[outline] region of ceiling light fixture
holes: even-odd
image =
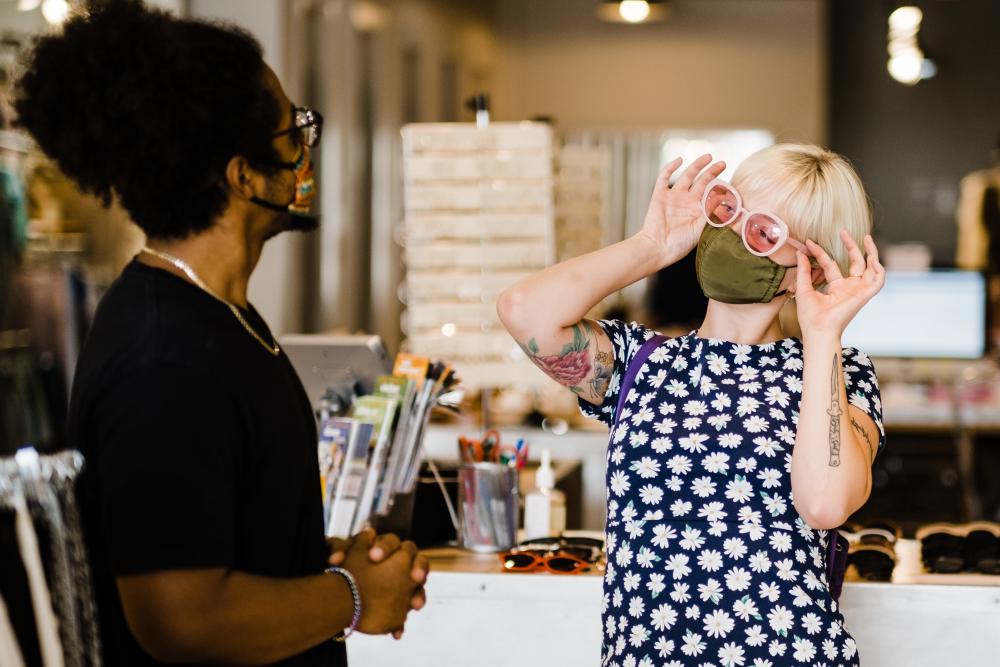
[[[918,35],[923,18],[923,12],[916,5],[903,5],[895,9],[890,15],[888,21],[888,55],[887,70],[894,80],[909,86],[915,85],[921,80],[933,77],[937,71],[935,63],[926,57],[919,46]]]
[[[661,21],[670,15],[669,0],[621,0],[619,1],[605,1],[598,6],[595,12],[598,18],[607,22],[633,24],[647,23]]]
[[[44,0],[41,7],[42,14],[47,22],[52,25],[58,25],[64,23],[70,12],[70,6],[68,0]]]

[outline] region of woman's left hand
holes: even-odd
[[[859,247],[847,232],[842,230],[841,239],[848,251],[850,261],[848,277],[843,276],[837,263],[819,246],[811,241],[806,242],[808,249],[817,260],[827,282],[825,293],[816,290],[812,283],[812,273],[808,258],[799,251],[795,295],[798,319],[804,339],[817,335],[832,335],[839,338],[850,322],[867,302],[881,290],[885,281],[885,270],[879,261],[877,249],[870,235],[863,238],[868,260],[863,256]]]

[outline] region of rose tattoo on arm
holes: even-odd
[[[588,322],[580,322],[572,327],[573,337],[572,341],[565,344],[562,350],[555,354],[542,354],[535,339],[520,344],[521,348],[532,362],[548,375],[575,393],[592,400],[601,400],[607,391],[613,368],[613,357],[610,351],[599,348],[599,338],[591,329],[593,325]]]

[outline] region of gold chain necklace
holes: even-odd
[[[198,287],[217,300],[227,306],[236,318],[251,336],[263,346],[273,356],[279,355],[281,350],[276,340],[270,345],[258,334],[242,315],[237,307],[225,299],[215,294],[198,276],[189,265],[182,260],[169,254],[143,246],[142,251],[169,263],[180,270]]]

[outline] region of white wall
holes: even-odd
[[[562,128],[760,127],[773,131],[779,140],[825,141],[826,67],[825,1],[813,0],[675,0],[673,14],[666,23],[634,26],[601,23],[593,15],[596,0],[497,0],[495,4],[499,49],[494,104],[497,116],[508,121],[540,114],[553,115]]]
[[[249,299],[260,312],[276,335],[300,330],[303,316],[302,307],[303,273],[300,260],[302,244],[309,241],[300,235],[285,234],[268,242],[250,282]],[[266,61],[284,83],[288,77],[287,64],[286,15],[290,3],[286,0],[190,0],[190,16],[200,18],[217,18],[237,24],[252,33],[261,43]]]

